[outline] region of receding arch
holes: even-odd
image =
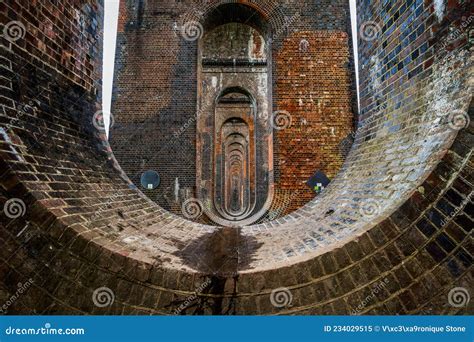
[[[200,93],[198,97],[197,146],[202,150],[197,152],[197,175],[196,192],[199,199],[206,204],[206,213],[213,222],[223,225],[236,226],[255,222],[263,215],[273,196],[273,150],[272,127],[269,121],[271,108],[271,73],[268,64],[271,42],[268,37],[269,27],[265,19],[251,7],[240,4],[225,4],[210,12],[204,26],[205,32],[198,45],[198,81]],[[229,134],[240,133],[240,164],[229,164]],[[231,192],[236,193],[242,205],[234,214],[230,212],[228,204]],[[206,151],[213,151],[211,155],[206,155]]]

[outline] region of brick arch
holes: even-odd
[[[277,32],[282,29],[285,23],[285,15],[277,1],[273,0],[269,1],[253,0],[219,0],[211,2],[203,1],[198,1],[196,8],[186,12],[181,18],[181,22],[183,23],[191,21],[196,21],[201,22],[205,25],[210,16],[218,10],[218,8],[224,5],[232,5],[230,4],[244,5],[254,10],[264,20],[269,22],[271,27],[271,32]]]
[[[92,118],[97,109],[99,87],[93,83],[100,75],[100,49],[96,47],[92,65],[78,52],[92,49],[78,43],[76,51],[69,51],[59,35],[44,44],[64,44],[62,55],[55,54],[53,49],[33,49],[42,39],[27,30],[28,39],[9,42],[1,68],[11,78],[5,93],[0,140],[0,199],[4,209],[0,217],[1,298],[6,299],[30,278],[34,281],[27,292],[9,308],[9,313],[78,313],[119,314],[226,313],[235,314],[450,313],[469,313],[472,307],[454,308],[447,301],[448,292],[455,287],[472,288],[472,260],[469,230],[472,225],[472,202],[467,201],[472,193],[472,125],[458,132],[449,130],[453,122],[441,114],[446,109],[464,116],[470,103],[467,78],[472,68],[465,57],[467,45],[453,48],[449,59],[441,49],[422,52],[427,36],[411,47],[420,54],[421,71],[415,65],[406,75],[400,69],[398,81],[378,74],[384,63],[371,60],[382,44],[361,42],[361,113],[362,123],[342,171],[323,195],[291,215],[265,224],[232,229],[219,228],[190,222],[167,212],[130,185],[112,158],[110,147],[96,135]],[[85,17],[103,14],[100,5],[93,1],[65,2]],[[103,308],[93,305],[93,292],[104,285],[114,292],[114,304]],[[272,290],[283,287],[291,294],[291,306],[279,309],[271,304]],[[13,211],[5,215],[7,200],[19,199],[26,205],[19,216]],[[199,306],[180,310],[180,305],[196,292],[199,288]],[[9,10],[10,20],[23,20],[29,27],[45,21],[41,16],[34,24],[16,16],[21,3]],[[64,32],[73,37],[80,26],[72,12],[62,18],[77,26]],[[378,8],[359,5],[362,13],[379,19]],[[414,95],[398,107],[395,98],[406,93]],[[467,7],[449,9],[460,19]],[[439,30],[434,42],[445,42],[443,30]],[[385,92],[377,93],[374,83],[387,87]],[[18,93],[19,86],[30,91]],[[377,199],[375,204],[362,198]],[[385,100],[386,106],[375,105]],[[472,118],[472,102],[468,113]]]

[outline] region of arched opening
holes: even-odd
[[[210,12],[204,24],[205,32],[199,43],[198,62],[197,178],[197,196],[205,205],[207,216],[215,223],[228,226],[253,223],[263,215],[272,195],[273,172],[272,157],[273,150],[272,143],[273,130],[269,121],[271,117],[271,73],[268,65],[270,50],[269,29],[263,17],[253,8],[239,4],[225,4]]]
[[[219,145],[222,154],[220,156],[216,153],[216,157],[221,158],[220,164],[221,168],[216,170],[216,188],[215,205],[223,216],[231,220],[238,220],[248,214],[251,209],[255,204],[255,155],[254,150],[255,148],[254,137],[250,136],[249,124],[244,119],[238,118],[231,118],[224,123],[217,135],[217,139],[216,150]]]

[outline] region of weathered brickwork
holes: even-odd
[[[104,135],[94,127],[94,113],[99,109],[102,14],[102,4],[92,1],[23,2],[10,0],[0,3],[1,26],[23,23],[25,33],[2,35],[0,63],[0,306],[2,314],[407,314],[473,314],[472,300],[456,306],[449,300],[452,289],[461,289],[472,296],[473,158],[472,153],[474,128],[468,119],[473,117],[471,43],[467,38],[472,25],[473,8],[468,2],[450,1],[441,9],[438,1],[359,1],[360,116],[351,151],[329,187],[319,196],[291,214],[269,222],[238,228],[224,228],[195,223],[170,213],[135,189],[117,164]],[[107,288],[113,299],[104,306],[95,304],[98,290]],[[288,305],[275,305],[274,289],[283,289]],[[362,28],[375,23],[375,39]],[[293,191],[280,189],[281,198],[290,199]],[[51,23],[48,35],[39,27]],[[183,304],[197,293],[197,298],[188,306]]]
[[[292,34],[286,39],[275,57],[279,74],[276,82],[277,110],[287,110],[292,115],[292,125],[287,129],[276,132],[278,151],[275,157],[278,161],[277,189],[291,190],[293,197],[288,210],[292,211],[302,206],[314,196],[313,191],[305,184],[317,169],[325,172],[329,178],[333,179],[341,166],[344,158],[339,147],[344,138],[352,132],[354,118],[352,114],[350,66],[351,67],[349,35],[343,31],[305,31]]]
[[[187,196],[206,201],[211,190],[200,178],[206,176],[205,172],[200,173],[208,154],[213,154],[209,138],[201,137],[201,131],[210,129],[209,119],[201,118],[213,109],[205,104],[213,102],[206,97],[204,78],[200,75],[198,37],[205,35],[219,24],[240,20],[261,29],[268,54],[266,67],[270,72],[267,100],[272,100],[266,113],[257,107],[258,114],[273,115],[277,121],[281,114],[283,128],[274,129],[271,165],[259,155],[257,165],[268,165],[270,175],[262,174],[261,178],[269,179],[273,170],[274,191],[273,200],[265,218],[281,216],[302,206],[316,195],[305,183],[319,169],[331,178],[335,176],[344,159],[339,146],[352,130],[354,123],[354,71],[349,19],[349,7],[347,1],[244,1],[232,8],[233,1],[188,1],[182,2],[166,1],[151,3],[122,0],[116,61],[117,72],[114,89],[113,114],[116,122],[111,131],[111,145],[121,165],[137,186],[140,186],[140,175],[147,170],[156,170],[161,176],[161,185],[154,190],[143,190],[147,195],[163,207],[181,215],[181,204]],[[297,194],[288,206],[281,206],[281,193],[289,190]],[[270,189],[257,198],[256,212],[263,207],[267,197],[271,199]],[[228,71],[223,70],[215,91],[224,91]],[[188,37],[185,30],[188,24],[196,29],[196,36]],[[258,144],[268,139],[258,135]],[[261,188],[263,181],[257,176],[257,183]],[[242,71],[243,67],[234,67],[235,71]],[[260,86],[256,78],[253,83]],[[196,166],[199,171],[196,180]],[[213,12],[220,5],[224,6]]]

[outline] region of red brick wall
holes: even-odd
[[[341,141],[351,132],[354,118],[352,111],[351,74],[350,65],[351,57],[349,35],[342,31],[302,31],[294,34],[284,40],[282,47],[275,57],[278,73],[275,92],[277,99],[276,104],[277,110],[287,111],[291,115],[292,123],[290,127],[276,132],[276,155],[278,175],[276,185],[277,190],[288,190],[292,193],[298,192],[289,205],[287,210],[293,210],[301,206],[315,195],[305,183],[317,170],[321,170],[331,179],[335,176],[342,164],[344,158],[339,148]]]

